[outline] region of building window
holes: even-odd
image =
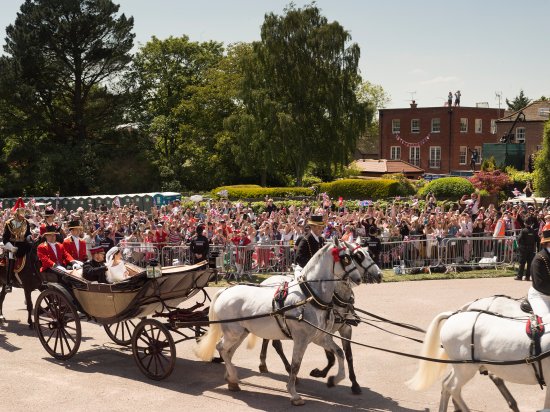
[[[435,168],[439,169],[441,166],[441,147],[439,146],[431,146],[430,148],[429,167],[431,168]]]
[[[420,120],[418,119],[412,119],[411,122],[411,133],[419,133],[420,129]]]
[[[474,148],[476,149],[478,154],[476,164],[478,165],[482,163],[482,147],[480,146],[475,146]]]
[[[460,121],[460,132],[465,133],[468,131],[468,119],[466,118],[461,118]]]
[[[410,163],[416,166],[420,166],[420,146],[411,146],[409,149],[409,163]]]
[[[475,133],[482,133],[482,119],[475,119]]]
[[[401,147],[399,146],[391,146],[391,150],[390,159],[393,160],[400,160],[401,158]]]
[[[400,133],[400,119],[393,119],[392,122],[392,132],[393,134],[397,134]]]
[[[491,119],[491,134],[496,134],[496,128],[497,130],[496,123],[496,119]]]
[[[525,143],[525,127],[518,127],[516,128],[515,137],[515,142],[518,143]]]
[[[466,165],[467,163],[467,154],[468,150],[467,146],[460,146],[459,153],[459,164],[462,165]]]
[[[435,133],[439,133],[440,131],[440,119],[438,118],[433,118],[431,121],[431,132]]]

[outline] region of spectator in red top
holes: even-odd
[[[235,229],[234,235],[231,239],[231,242],[236,246],[236,252],[235,261],[238,275],[239,279],[243,272],[246,262],[245,262],[247,254],[246,253],[246,246],[252,242],[245,232],[241,233],[240,229]]]

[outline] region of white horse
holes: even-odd
[[[331,332],[334,333],[338,332],[342,337],[352,340],[352,327],[349,319],[354,317],[353,305],[354,303],[354,294],[349,285],[343,282],[339,282],[336,286],[335,292],[333,298],[334,310],[337,320],[334,325]],[[380,283],[382,279],[382,272],[373,260],[368,252],[368,249],[353,243],[343,242],[351,252],[351,257],[355,261],[365,283]],[[349,377],[352,383],[352,393],[357,394],[361,394],[361,388],[357,381],[354,371],[353,359],[350,341],[343,340],[342,345],[347,363],[349,373]],[[332,352],[325,351],[328,363],[325,368],[321,369],[316,368],[310,372],[310,376],[325,378],[335,362],[335,358]],[[263,286],[271,286],[278,287],[284,284],[284,282],[292,282],[295,277],[282,275],[280,276],[271,276],[260,284]],[[272,344],[282,361],[287,372],[290,373],[290,365],[283,351],[281,341],[275,339]],[[269,340],[264,338],[262,345],[259,369],[261,373],[267,373],[266,357]],[[249,337],[249,347],[253,345],[253,341]]]
[[[431,323],[426,334],[421,354],[421,356],[438,359],[450,359],[454,361],[472,360],[472,356],[480,362],[467,364],[452,364],[451,372],[443,379],[439,412],[446,411],[451,396],[456,407],[463,412],[470,411],[461,396],[461,388],[479,371],[489,371],[504,380],[522,384],[538,384],[532,365],[525,363],[514,365],[495,365],[483,362],[496,362],[521,360],[529,357],[531,342],[525,331],[525,320],[501,317],[474,311],[465,312],[445,312],[438,315]],[[447,369],[447,364],[421,360],[415,376],[407,383],[413,390],[426,390]],[[541,339],[542,352],[550,350],[550,333],[545,333]],[[545,357],[542,361],[543,376],[550,376],[550,359]],[[544,408],[550,408],[550,393],[547,389]],[[544,323],[550,321],[550,316],[545,316]]]
[[[329,378],[327,385],[331,388],[345,377],[343,352],[329,335],[312,327],[306,323],[296,319],[301,318],[323,330],[332,330],[334,319],[330,306],[337,282],[347,282],[351,286],[361,284],[361,276],[347,249],[341,246],[336,239],[334,244],[328,243],[317,252],[303,269],[300,282],[289,289],[285,306],[297,305],[285,313],[286,318],[279,318],[286,326],[294,343],[290,375],[287,387],[293,405],[303,405],[304,401],[296,391],[295,387],[296,379],[304,352],[311,341],[336,354],[339,367],[337,375]],[[235,391],[239,390],[237,371],[232,362],[232,355],[249,333],[269,340],[284,340],[289,338],[282,330],[274,316],[268,316],[272,313],[273,289],[244,285],[238,285],[221,291],[216,294],[211,303],[209,314],[210,321],[233,319],[262,315],[268,315],[257,319],[211,324],[208,331],[199,342],[197,354],[202,360],[211,360],[216,347],[226,365],[226,379],[229,389]]]

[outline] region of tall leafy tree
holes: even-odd
[[[506,103],[508,107],[509,110],[516,111],[520,110],[527,106],[532,101],[526,95],[525,97],[524,91],[522,90],[521,89],[519,95],[514,98],[511,102],[506,97]]]
[[[192,41],[186,36],[161,40],[154,37],[138,51],[127,79],[134,91],[135,103],[133,119],[139,123],[143,133],[152,139],[153,148],[151,156],[160,174],[163,189],[176,190],[199,187],[201,182],[197,181],[198,175],[203,172],[210,153],[214,145],[213,136],[218,129],[223,129],[222,120],[213,120],[213,116],[217,116],[221,110],[213,92],[209,94],[206,88],[213,78],[212,70],[219,64],[223,56],[223,47],[221,43],[210,41],[201,43]]]
[[[308,165],[313,162],[326,172],[347,164],[357,139],[365,125],[365,105],[358,102],[356,92],[361,80],[358,69],[360,51],[358,44],[350,43],[351,35],[337,22],[329,22],[313,4],[300,8],[290,5],[282,16],[271,13],[266,15],[261,30],[261,41],[253,43],[254,58],[250,60],[244,77],[241,95],[244,107],[241,127],[248,131],[248,143],[245,133],[241,133],[243,147],[257,148],[265,154],[263,160],[260,155],[254,165],[260,175],[265,168],[285,164],[296,178],[298,186]]]
[[[379,130],[378,111],[381,109],[386,107],[391,101],[390,97],[380,85],[374,84],[368,81],[364,81],[360,86],[357,93],[359,101],[366,104],[366,128],[365,132],[360,138],[358,143],[360,144],[363,150],[373,153],[378,152],[379,148]]]
[[[534,182],[536,191],[539,196],[550,196],[550,120],[545,123],[542,149],[536,154],[535,165],[535,175]]]
[[[0,95],[2,114],[10,116],[10,123],[1,131],[6,139],[5,146],[6,160],[14,172],[17,166],[40,167],[40,178],[25,182],[33,192],[50,192],[60,189],[63,194],[86,193],[93,187],[97,160],[94,155],[96,145],[107,130],[112,130],[121,120],[120,109],[124,102],[124,95],[116,87],[116,79],[131,60],[130,50],[133,46],[133,18],[127,18],[124,14],[118,15],[119,7],[109,0],[26,0],[21,7],[14,24],[7,27],[5,51],[7,55],[0,58]]]

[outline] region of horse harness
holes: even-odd
[[[541,317],[530,312],[526,325],[526,333],[531,340],[529,349],[531,358],[533,357],[537,359],[537,360],[533,362],[525,361],[532,366],[537,381],[542,389],[546,384],[544,378],[543,370],[541,362],[543,358],[539,356],[542,354],[541,344],[540,340],[545,331],[544,324]],[[475,353],[475,346],[474,342],[475,332],[475,328],[477,321],[481,314],[486,314],[503,318],[507,318],[509,317],[487,310],[470,309],[467,311],[473,311],[478,312],[472,326],[471,340],[470,344],[471,350],[471,358],[472,362],[476,362]],[[487,371],[483,371],[482,374],[487,374]]]
[[[333,311],[333,304],[335,299],[336,293],[334,293],[331,301],[325,301],[316,294],[309,284],[301,275],[298,284],[301,290],[306,297],[306,302],[310,302],[314,307],[326,311],[327,320]],[[344,248],[339,249],[335,247],[333,250],[333,274],[334,272],[335,264],[341,260],[344,271],[341,281],[347,281],[352,270],[346,270],[346,267],[350,265],[352,261],[351,257],[348,253],[339,254],[346,249]],[[272,303],[272,307],[273,311],[285,312],[284,302],[288,296],[288,282],[286,281],[276,289]],[[287,323],[287,316],[278,314],[275,318],[282,332],[287,338],[292,339],[291,333]],[[340,302],[344,302],[340,297]]]

